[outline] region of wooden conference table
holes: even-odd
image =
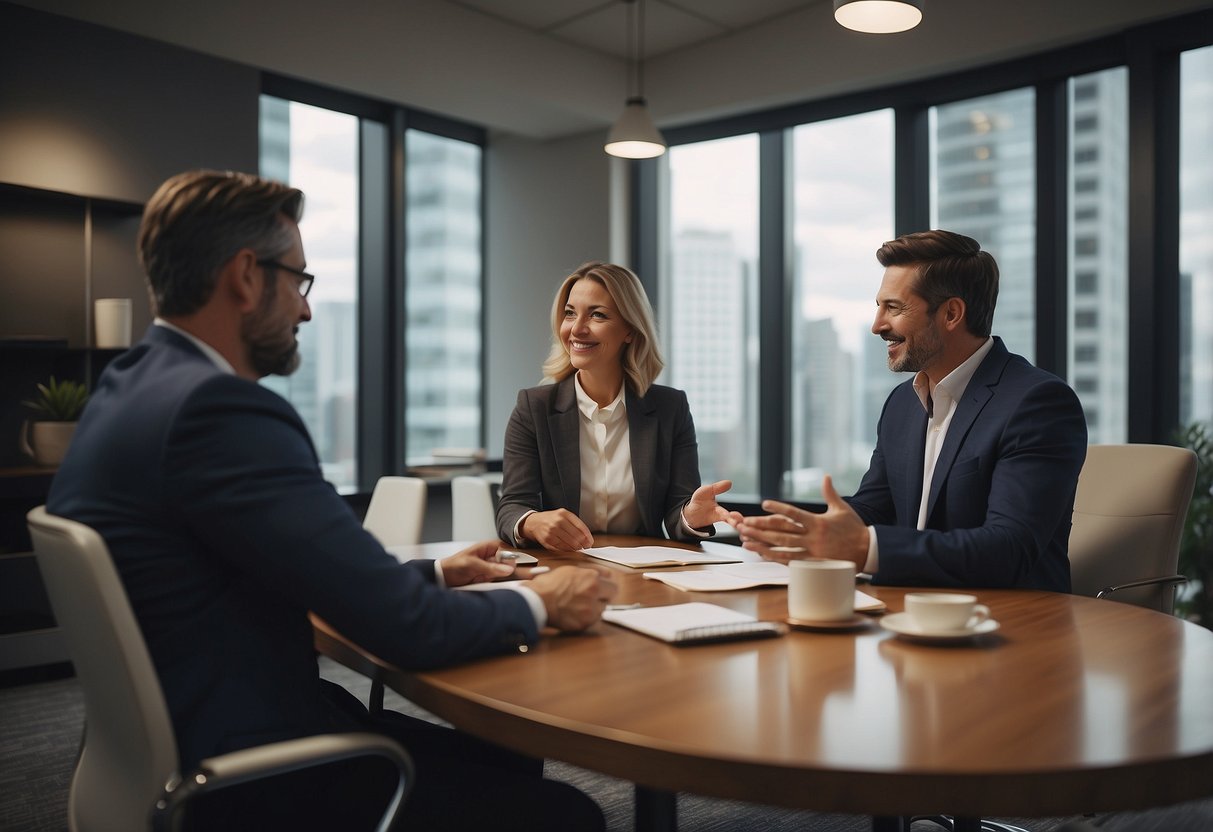
[[[581,635],[550,635],[528,651],[438,671],[410,672],[387,665],[355,647],[318,621],[316,642],[321,652],[384,683],[465,731],[534,756],[557,759],[637,783],[637,829],[673,828],[676,791],[821,811],[872,815],[874,830],[909,829],[904,816],[944,813],[970,819],[1001,816],[1040,817],[1163,806],[1213,794],[1213,632],[1162,614],[1112,601],[1036,591],[976,590],[1001,628],[969,642],[946,646],[904,641],[873,623],[848,633],[793,631],[781,638],[676,647],[603,622]],[[707,601],[769,619],[786,618],[786,589],[771,587],[748,591],[687,593],[641,577],[642,571],[608,565],[621,587],[617,602],[650,605]],[[863,587],[895,612],[903,610],[904,588]],[[544,564],[585,563],[587,555],[535,552]],[[655,540],[600,536],[595,545],[635,545]]]

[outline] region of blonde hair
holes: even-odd
[[[641,282],[633,272],[622,266],[592,260],[582,265],[564,280],[556,294],[551,315],[553,342],[549,355],[543,365],[544,377],[560,382],[575,372],[560,336],[560,329],[564,316],[564,310],[574,283],[584,278],[596,281],[608,291],[624,322],[632,331],[632,341],[625,344],[621,359],[626,382],[637,396],[644,396],[664,367],[664,362],[660,353],[652,309]]]

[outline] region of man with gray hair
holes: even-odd
[[[602,829],[602,813],[592,801],[567,785],[542,779],[542,761],[525,758],[451,730],[397,715],[374,720],[348,692],[319,678],[308,611],[315,612],[350,639],[391,663],[408,668],[433,667],[526,648],[545,626],[576,631],[595,623],[616,587],[597,570],[563,567],[495,592],[450,592],[449,588],[508,576],[513,567],[493,562],[497,542],[479,544],[443,560],[399,564],[368,532],[322,476],[309,435],[294,408],[256,381],[265,375],[290,373],[299,365],[296,332],[312,315],[307,299],[314,277],[307,272],[299,227],[304,195],[294,188],[243,174],[196,171],[175,176],[163,184],[147,205],[137,242],[157,317],[141,341],[110,364],[97,385],[48,498],[48,511],[93,526],[107,542],[153,660],[171,716],[184,770],[215,754],[284,739],[336,731],[378,730],[396,737],[415,758],[417,779],[403,816],[416,829]],[[366,773],[327,771],[302,775],[277,791],[289,799],[269,800],[262,785],[251,801],[215,802],[214,828],[358,828],[352,808],[365,804],[372,815],[382,807],[361,799]]]

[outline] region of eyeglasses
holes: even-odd
[[[256,261],[260,266],[269,266],[289,272],[300,279],[298,290],[301,296],[307,297],[315,279],[314,275],[304,271],[286,265],[274,259],[261,259]]]

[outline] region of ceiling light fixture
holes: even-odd
[[[893,33],[905,31],[915,27],[922,21],[924,0],[834,0],[834,15],[837,22],[846,28],[865,33]]]
[[[666,149],[665,141],[655,126],[648,112],[643,92],[643,67],[644,61],[643,38],[644,23],[643,10],[643,0],[621,0],[628,6],[629,68],[629,86],[634,79],[635,94],[628,97],[624,111],[611,129],[604,147],[605,152],[613,156],[635,159],[651,158],[662,155]]]

